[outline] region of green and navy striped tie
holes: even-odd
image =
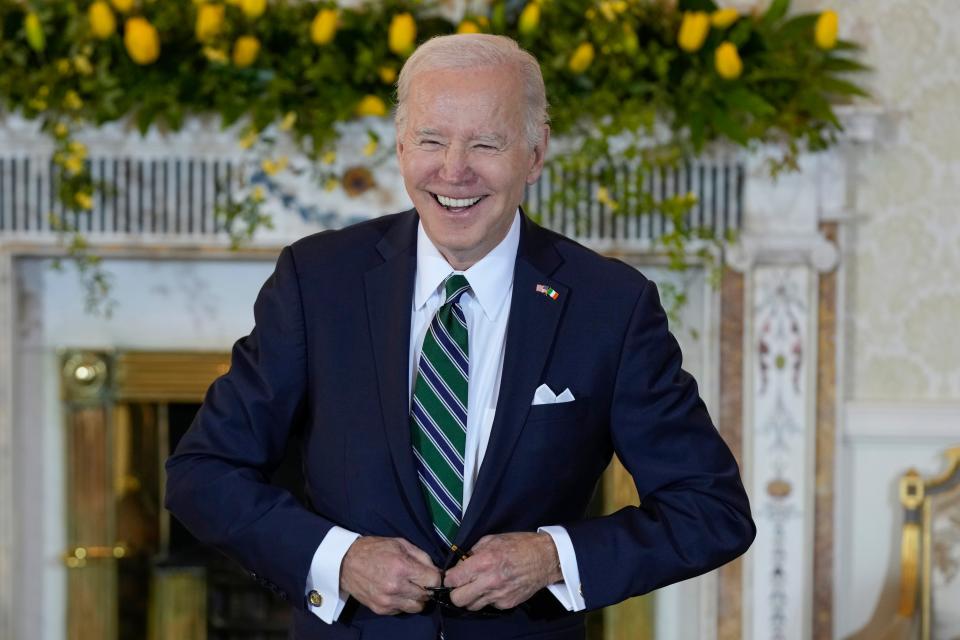
[[[459,527],[462,514],[464,475],[464,455],[466,438],[469,370],[467,325],[459,299],[470,287],[464,275],[452,274],[444,282],[445,302],[436,313],[424,338],[414,390],[411,412],[412,443],[419,477],[436,532],[447,546],[451,546]]]

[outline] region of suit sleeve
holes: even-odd
[[[654,284],[648,281],[638,298],[625,337],[610,410],[610,427],[614,450],[634,480],[642,503],[602,517],[565,524],[577,554],[584,599],[588,610],[603,607],[716,568],[743,553],[750,546],[756,531],[735,459],[713,425],[692,377],[682,369],[679,345],[667,329],[667,320]]]
[[[166,506],[200,541],[213,545],[242,565],[256,580],[299,608],[305,608],[304,587],[313,555],[333,523],[308,510],[286,490],[268,483],[269,475],[280,463],[293,427],[304,418],[307,400],[307,349],[302,305],[293,253],[288,246],[281,253],[274,272],[262,288],[254,306],[255,328],[233,346],[230,370],[211,385],[193,423],[166,464],[167,476]]]

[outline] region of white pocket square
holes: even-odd
[[[568,387],[558,395],[554,394],[548,385],[542,384],[536,389],[532,404],[533,405],[552,404],[570,402],[575,399]]]

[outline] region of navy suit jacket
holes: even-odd
[[[352,600],[336,623],[328,626],[307,611],[303,589],[314,552],[333,524],[366,535],[403,537],[427,552],[441,568],[448,555],[434,536],[415,470],[410,441],[408,351],[416,261],[417,212],[413,210],[338,230],[309,236],[284,249],[255,303],[255,329],[234,345],[230,371],[212,384],[192,426],[168,462],[167,506],[196,536],[220,549],[295,607],[291,637],[434,640],[442,621],[448,640],[537,636],[543,639],[583,638],[583,613],[567,613],[544,589],[526,604],[497,618],[450,618],[432,606],[418,615],[378,616]],[[552,523],[565,526],[574,545],[587,609],[600,608],[713,569],[744,552],[756,534],[737,464],[710,420],[693,379],[681,367],[681,356],[652,282],[627,264],[603,257],[524,218],[516,263],[500,395],[488,447],[456,542],[466,550],[485,534],[533,530]],[[614,452],[634,478],[642,503],[601,517],[586,517],[588,503]],[[305,504],[266,480],[294,436],[299,442],[306,485]],[[531,406],[536,388],[546,382],[556,393],[569,387],[576,399],[569,403]],[[535,291],[540,283],[557,290],[558,300]]]

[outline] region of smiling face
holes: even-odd
[[[403,133],[398,132],[397,147],[400,169],[406,189],[420,216],[425,232],[440,252],[455,269],[465,270],[482,258],[506,236],[523,196],[525,185],[536,181],[541,173],[550,129],[544,124],[538,145],[531,149],[524,130],[525,105],[523,87],[516,70],[510,66],[425,70],[412,78]]]

